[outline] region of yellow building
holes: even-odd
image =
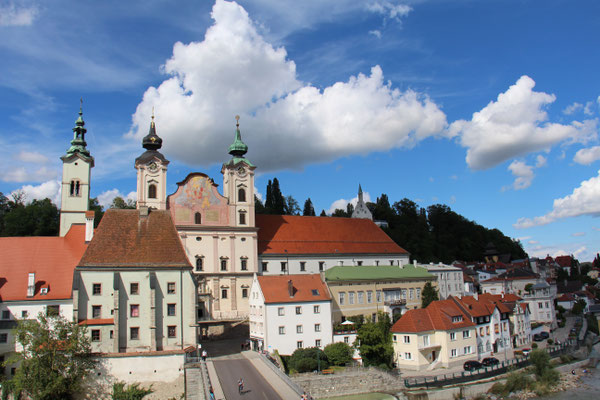
[[[421,297],[424,285],[429,282],[436,288],[436,277],[423,268],[408,264],[403,266],[337,266],[324,271],[325,280],[332,295],[332,319],[334,323],[338,323],[352,316],[363,315],[368,319],[373,319],[379,311],[387,312],[393,320],[394,315],[401,315],[407,310],[421,307]]]

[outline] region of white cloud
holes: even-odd
[[[373,30],[369,31],[369,33],[370,34],[378,38],[379,39],[381,39],[382,35],[381,31],[379,30]]]
[[[589,165],[595,161],[600,159],[600,146],[592,146],[594,147],[581,149],[577,151],[574,157],[574,162],[585,165]]]
[[[349,200],[343,199],[339,199],[333,202],[330,206],[328,210],[326,210],[326,213],[331,214],[337,209],[341,209],[345,211],[349,203],[353,205],[355,207],[358,201],[358,196]],[[363,201],[366,203],[372,201],[368,192],[363,192]]]
[[[547,165],[547,158],[541,155],[538,155],[536,158],[536,163],[535,167],[538,168],[539,168],[543,167]]]
[[[234,116],[239,113],[243,139],[249,146],[248,158],[264,171],[288,168],[300,168],[307,163],[328,161],[343,156],[410,146],[425,138],[443,134],[447,125],[445,114],[430,99],[410,90],[402,92],[385,83],[381,67],[373,67],[369,75],[358,74],[321,90],[297,80],[295,62],[288,60],[285,48],[275,48],[260,35],[244,9],[235,3],[217,0],[212,11],[213,25],[208,29],[202,42],[175,43],[172,57],[165,63],[164,72],[172,76],[156,88],[152,87],[147,90],[133,117],[133,125],[129,134],[139,140],[147,133],[152,107],[155,107],[158,134],[163,137],[165,154],[191,165],[209,165],[223,161],[234,134]]]
[[[513,226],[518,229],[528,228],[535,226],[545,225],[560,219],[574,217],[583,215],[600,216],[600,203],[598,200],[600,197],[600,171],[598,171],[598,176],[594,177],[582,182],[579,187],[575,188],[572,194],[565,197],[554,200],[552,211],[545,215],[532,218],[520,218]]]
[[[449,199],[449,203],[452,204],[454,204],[456,201],[456,197],[455,195],[451,195]]]
[[[6,182],[39,182],[55,178],[58,174],[57,170],[53,169],[44,166],[36,170],[29,170],[24,167],[18,167],[7,171],[1,174],[1,179]]]
[[[572,233],[571,236],[576,237],[586,236],[585,235],[587,234],[584,232],[574,232],[576,233]]]
[[[499,94],[497,100],[491,102],[480,111],[474,113],[470,121],[458,120],[450,124],[449,135],[458,135],[461,146],[468,148],[466,160],[469,167],[476,170],[490,168],[506,160],[535,151],[547,149],[558,142],[585,142],[596,137],[597,120],[574,121],[567,125],[549,122],[545,107],[555,101],[555,95],[532,91],[536,83],[527,76],[523,76],[504,93]]]
[[[38,13],[37,7],[33,6],[16,5],[11,0],[3,4],[0,4],[0,26],[28,26],[32,24]]]
[[[58,207],[60,207],[61,199],[61,185],[60,181],[56,180],[49,180],[51,181],[44,182],[37,186],[29,185],[22,186],[20,189],[11,192],[11,194],[16,192],[20,190],[24,192],[25,196],[25,201],[28,202],[35,199],[41,200],[47,198],[48,198]]]
[[[583,109],[583,105],[580,103],[574,102],[574,103],[566,107],[563,111],[563,113],[567,115],[571,115],[578,111],[579,110]]]
[[[137,192],[133,191],[125,195],[117,189],[112,189],[104,192],[97,196],[98,201],[100,205],[104,206],[104,209],[108,209],[112,203],[115,197],[120,197],[126,200],[131,200],[135,201],[137,198]]]
[[[256,197],[262,202],[263,200],[263,196],[257,188],[258,187],[254,186],[254,192]]]
[[[508,168],[511,172],[516,178],[512,185],[515,190],[520,190],[528,188],[531,184],[534,177],[533,167],[528,165],[524,162],[515,160],[510,164]]]
[[[405,4],[394,4],[394,2],[385,0],[375,0],[367,5],[367,10],[383,15],[389,18],[398,20],[403,17],[407,16],[412,9],[411,7]]]
[[[593,111],[594,106],[594,102],[590,101],[588,101],[585,106],[584,109],[584,114],[590,116],[594,114],[594,109]]]
[[[48,162],[48,157],[38,152],[21,151],[16,155],[16,159],[24,162],[31,163],[40,163],[42,164]]]
[[[535,240],[534,240],[530,240],[529,239],[528,244],[537,244],[540,242]]]

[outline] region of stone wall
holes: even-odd
[[[316,399],[333,396],[339,396],[375,392],[381,392],[396,393],[404,389],[403,380],[391,374],[374,368],[355,368],[329,375],[317,375],[312,373],[298,374],[291,377],[292,381],[298,385],[304,390],[312,395]]]

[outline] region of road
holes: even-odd
[[[226,399],[229,400],[241,399],[248,400],[275,400],[279,399],[283,400],[273,388],[254,367],[247,358],[240,354],[234,354],[232,355],[224,356],[214,359],[214,366],[219,378],[220,384]],[[238,392],[238,387],[237,383],[240,378],[244,378],[244,389],[241,395]]]

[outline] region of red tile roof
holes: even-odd
[[[87,250],[81,259],[80,266],[156,267],[191,267],[180,239],[171,218],[170,212],[165,210],[151,210],[147,216],[140,216],[139,210],[108,209],[104,215]]]
[[[6,237],[0,238],[0,301],[43,300],[71,299],[72,295],[73,272],[87,247],[85,240],[85,224],[73,224],[65,237]],[[35,291],[33,297],[27,297],[28,273],[35,273]],[[48,288],[47,294],[43,295],[40,290],[43,286]]]
[[[575,297],[570,293],[566,293],[558,297],[557,301],[563,302],[568,301],[575,301]]]
[[[479,299],[475,299],[473,296],[465,296],[461,298],[452,297],[456,302],[460,304],[463,308],[470,316],[475,317],[489,316],[493,314],[495,306],[493,303]]]
[[[290,303],[305,302],[326,301],[331,300],[328,288],[322,280],[319,274],[299,274],[295,275],[261,276],[257,278],[265,299],[265,303]],[[289,282],[291,282],[293,293],[293,297],[290,296],[289,289]],[[313,290],[318,291],[313,294]]]
[[[500,295],[496,295],[488,293],[484,293],[477,296],[480,302],[486,302],[490,304],[496,305],[501,313],[511,313],[514,307],[514,303],[518,300],[521,300],[521,298],[513,294]]]
[[[571,267],[572,263],[572,259],[571,256],[567,255],[563,256],[558,256],[555,258],[555,262],[561,267]]]
[[[265,215],[256,215],[256,224],[259,229],[258,234],[258,254],[287,254],[304,254],[393,254],[402,255],[409,253],[399,246],[388,236],[372,220],[347,218]]]
[[[443,300],[430,303],[428,307],[424,309],[417,309],[409,310],[392,326],[391,331],[398,333],[413,333],[437,330],[451,330],[475,326],[468,316],[451,300]],[[457,317],[459,316],[463,319],[459,322],[452,322],[452,317]]]

